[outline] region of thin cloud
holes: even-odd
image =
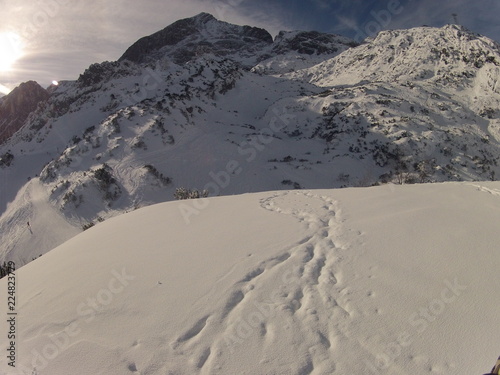
[[[348,36],[358,31],[360,26],[359,19],[354,16],[347,16],[338,14],[334,16],[336,21],[333,26],[331,30],[332,33]]]
[[[0,85],[0,98],[2,94],[3,95],[7,95],[11,90],[11,89],[1,84]]]

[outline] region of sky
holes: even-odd
[[[500,41],[500,0],[269,0],[40,0],[0,0],[0,93],[6,93],[22,82],[34,80],[47,87],[52,81],[76,79],[92,63],[117,60],[128,47],[140,38],[160,30],[179,19],[190,17],[202,12],[207,12],[224,21],[241,25],[249,25],[265,28],[274,36],[281,30],[313,30],[344,35],[361,41],[368,36],[375,36],[380,30],[416,27],[424,25],[440,27],[446,24],[458,22],[473,31]]]

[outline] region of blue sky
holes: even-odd
[[[53,80],[76,79],[91,63],[117,59],[129,46],[139,38],[159,30],[179,19],[189,17],[204,11],[211,13],[217,18],[231,23],[252,25],[265,28],[274,36],[281,30],[314,30],[345,35],[360,40],[368,36],[375,36],[377,32],[384,29],[405,28],[427,25],[440,27],[455,20],[474,31],[500,41],[500,0],[287,0],[76,0],[0,0],[0,7],[3,18],[0,28],[0,92],[28,80],[35,80],[46,86]],[[11,54],[13,62],[4,57]]]

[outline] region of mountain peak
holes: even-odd
[[[206,23],[210,21],[216,20],[216,19],[212,14],[204,12],[202,12],[188,19],[190,19],[194,21],[202,23]]]
[[[50,94],[35,81],[28,81],[23,83],[22,83],[3,98],[0,104],[0,143],[2,143],[14,134],[23,125],[29,114],[35,110],[40,102],[47,100]]]
[[[180,20],[155,33],[140,39],[127,49],[118,61],[127,60],[140,63],[157,59],[167,56],[180,65],[202,54],[210,53],[222,56],[241,53],[247,55],[251,54],[263,46],[273,43],[272,37],[266,30],[255,27],[234,25],[218,20],[212,15],[208,13],[201,13],[193,17]]]
[[[31,80],[22,83],[11,92],[8,96],[17,95],[14,93],[19,92],[23,92],[35,90],[38,91],[42,91],[40,90],[46,91],[44,88],[39,85],[36,81]]]

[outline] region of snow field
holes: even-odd
[[[493,183],[457,183],[330,190],[268,192],[208,199],[209,203],[187,225],[182,218],[179,201],[151,206],[109,220],[77,236],[17,272],[19,322],[18,363],[31,371],[35,366],[38,374],[301,374],[482,374],[497,354],[494,328],[500,323],[497,312],[498,262],[496,251],[500,185]],[[1,357],[0,372],[13,374]],[[1,280],[0,294],[5,295],[7,283]]]

